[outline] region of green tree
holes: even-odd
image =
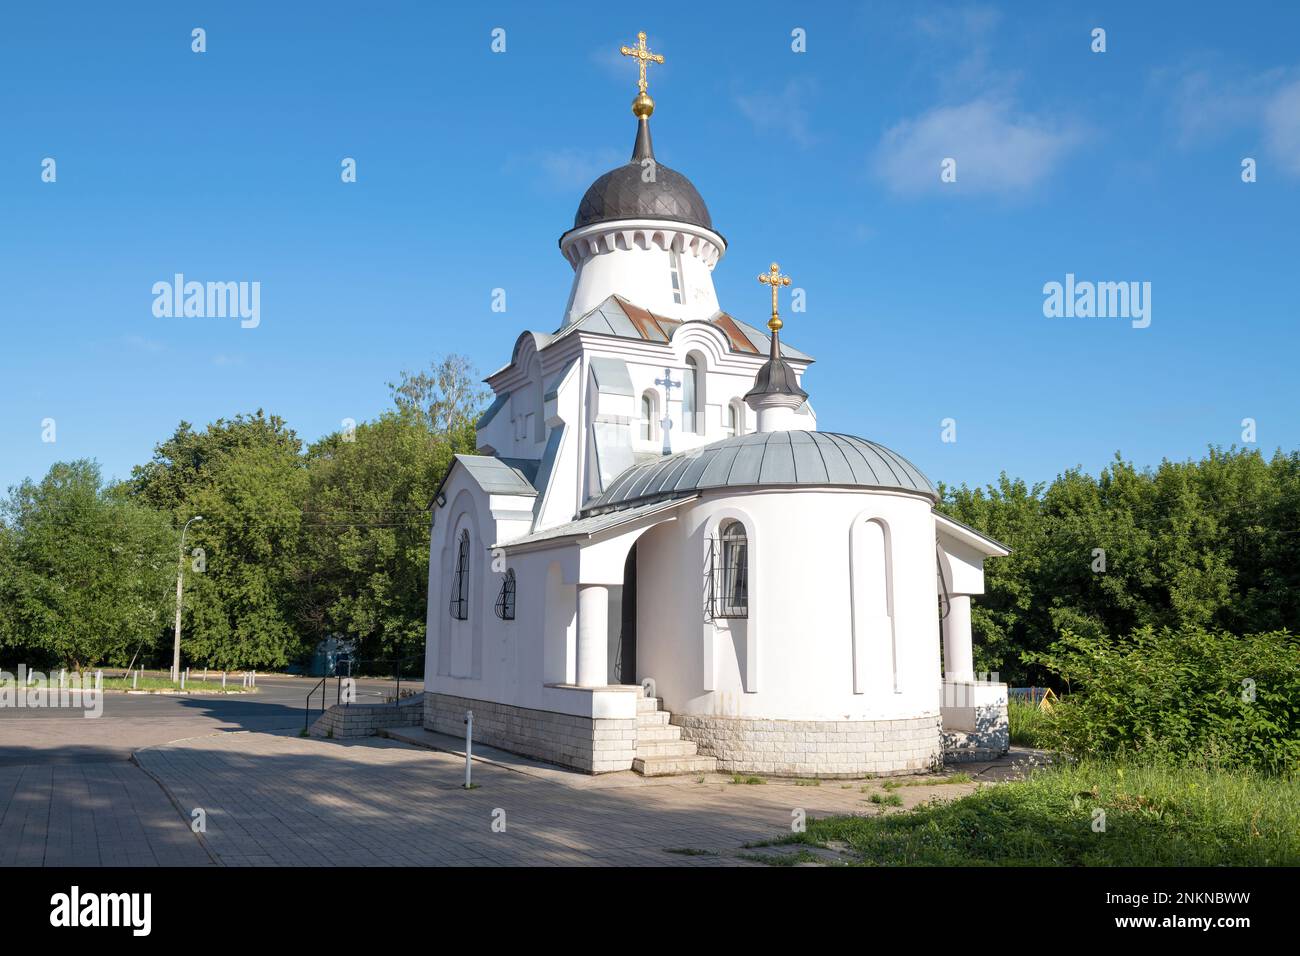
[[[165,618],[173,578],[175,537],[166,518],[103,487],[98,466],[90,460],[54,464],[42,482],[26,481],[11,491],[3,506],[5,518],[0,544],[0,642],[79,669],[105,663],[126,664],[141,641],[155,636]]]
[[[358,655],[364,660],[394,660],[416,655],[423,649],[426,625],[430,507],[433,494],[456,453],[474,451],[461,427],[450,435],[431,432],[428,419],[406,404],[356,428],[355,433],[329,435],[308,449],[309,480],[300,545],[300,616],[314,640],[335,633],[359,642]]]
[[[1013,556],[986,564],[986,594],[973,608],[977,663],[982,669],[997,670],[1013,682],[1038,683],[1051,679],[1040,656],[1067,631],[1091,640],[1129,634],[1144,628],[1212,629],[1218,634],[1300,629],[1300,453],[1277,453],[1269,463],[1256,451],[1211,448],[1202,461],[1162,462],[1158,468],[1140,470],[1118,456],[1095,478],[1072,468],[1050,483],[1029,489],[1003,475],[997,487],[942,489],[941,510],[1013,546]]]
[[[418,373],[402,372],[398,383],[388,383],[395,403],[399,409],[414,412],[422,418],[430,433],[439,436],[455,436],[462,441],[469,432],[471,451],[473,425],[489,394],[476,379],[474,369],[467,358],[454,353],[432,363],[427,371]]]
[[[192,525],[187,541],[186,608],[182,650],[187,659],[222,668],[283,666],[302,654],[305,644],[295,625],[293,583],[306,474],[299,438],[277,417],[267,417],[260,409],[255,415],[220,420],[199,433],[183,422],[171,439],[159,445],[152,460],[133,472],[132,487],[135,497],[169,513],[177,530],[191,517],[202,514],[204,521]]]

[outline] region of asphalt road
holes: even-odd
[[[128,760],[133,752],[142,747],[225,731],[262,731],[289,730],[303,726],[305,697],[318,678],[258,675],[256,694],[220,696],[190,696],[105,694],[103,712],[99,718],[86,718],[80,709],[0,707],[0,766],[60,764]],[[393,680],[357,679],[358,703],[379,702],[385,694],[393,694]],[[335,703],[335,681],[330,680],[327,703]],[[402,687],[420,690],[423,683],[403,680]],[[319,708],[319,690],[314,699]]]

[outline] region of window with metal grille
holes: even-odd
[[[470,541],[468,530],[461,532],[455,570],[450,592],[449,611],[452,618],[458,620],[468,620],[468,592]]]
[[[495,603],[495,612],[499,619],[511,621],[515,620],[516,576],[513,569],[506,570],[502,586]]]
[[[723,526],[717,539],[710,538],[708,543],[705,593],[706,597],[705,615],[708,620],[748,618],[748,555],[747,536],[743,525],[737,521],[731,521]]]

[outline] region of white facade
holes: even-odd
[[[618,218],[566,232],[560,249],[575,271],[571,297],[556,333],[522,333],[509,363],[487,378],[496,399],[479,423],[477,455],[457,458],[432,508],[426,685],[431,728],[468,701],[491,705],[495,744],[594,771],[652,767],[677,737],[641,697],[654,696],[684,736],[682,745],[730,769],[840,774],[921,770],[941,757],[939,732],[998,741],[998,701],[1005,715],[1005,687],[978,682],[972,666],[970,598],[983,592],[983,559],[1009,553],[995,541],[935,513],[933,488],[910,465],[879,445],[880,464],[857,463],[847,439],[838,471],[828,463],[821,479],[800,472],[794,442],[817,429],[815,414],[797,386],[745,398],[770,358],[766,335],[720,311],[711,275],[726,249],[720,235],[697,224]],[[705,476],[705,456],[772,456],[746,481],[740,466]],[[812,359],[783,344],[784,361],[800,382]],[[757,431],[792,435],[784,445],[747,441]],[[655,477],[635,487],[638,465]]]

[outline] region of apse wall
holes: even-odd
[[[930,767],[940,755],[939,716],[941,686],[934,521],[929,500],[918,495],[851,490],[774,490],[706,497],[681,509],[674,521],[647,531],[638,544],[638,677],[653,679],[657,695],[702,754],[718,756],[720,769],[819,775],[902,772]],[[728,520],[740,520],[747,530],[749,562],[749,616],[742,620],[703,621],[707,540]],[[887,596],[884,615],[875,613],[874,594]],[[888,552],[877,558],[870,553],[872,542],[887,544]]]

